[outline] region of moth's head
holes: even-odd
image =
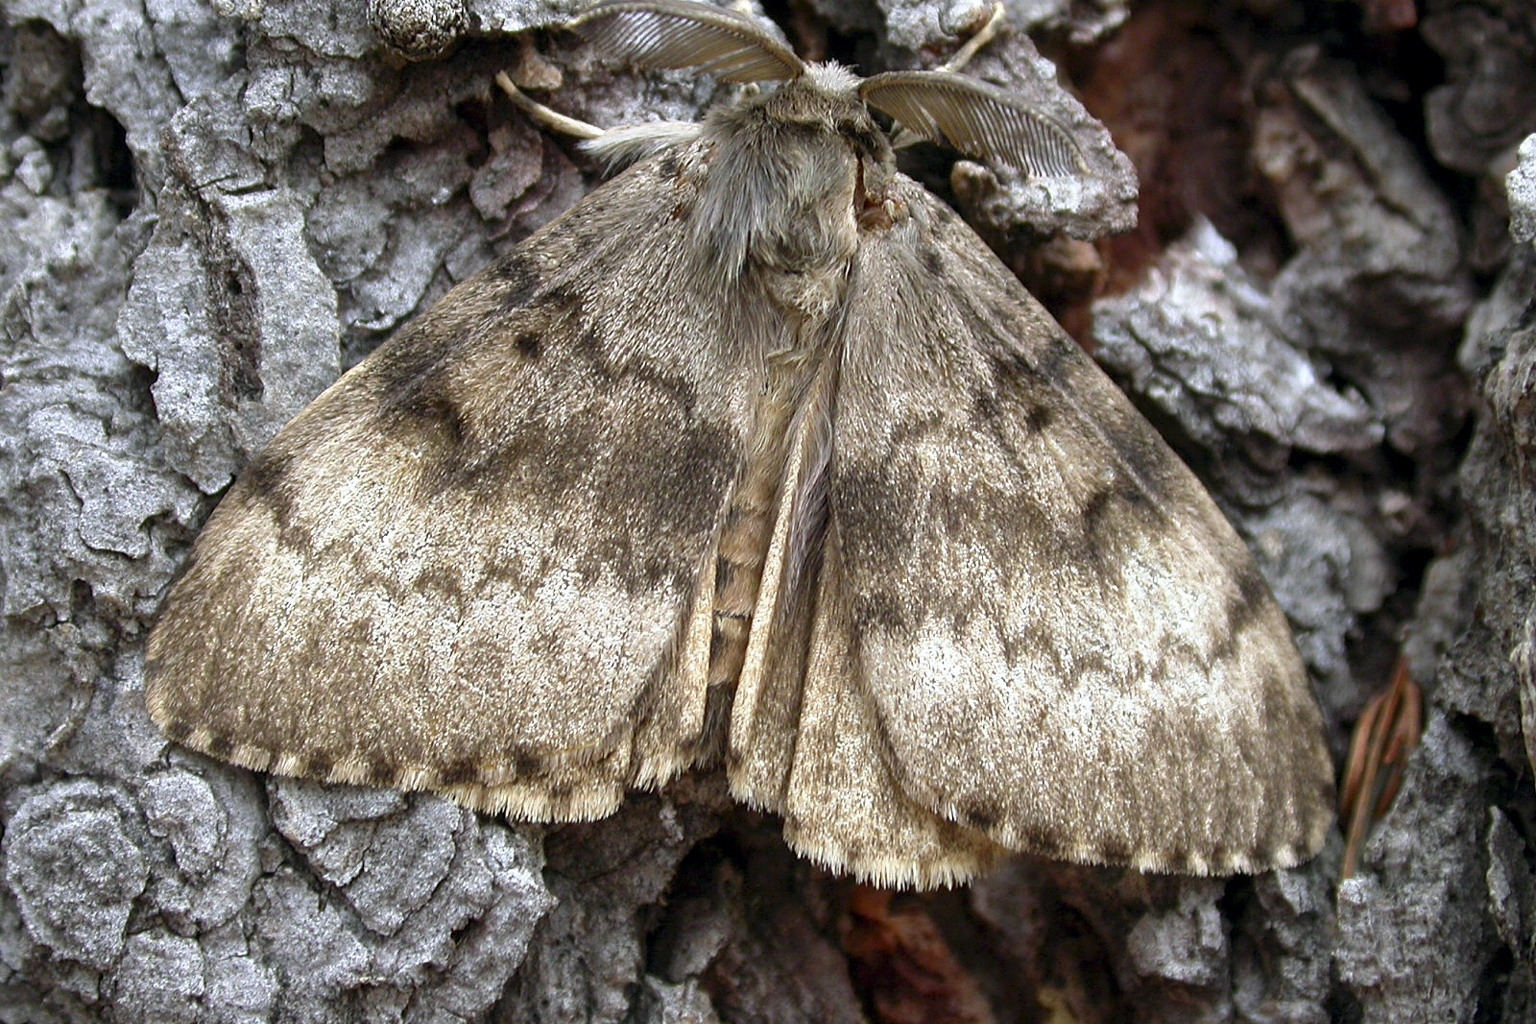
[[[785,305],[803,314],[820,314],[845,279],[843,271],[856,252],[863,230],[893,226],[896,212],[890,188],[898,178],[892,144],[859,95],[860,78],[838,65],[808,65],[802,74],[712,108],[702,127],[693,186],[697,197],[688,207],[697,237],[696,247],[723,282],[730,283],[749,265],[793,281],[793,287],[773,292]],[[807,281],[822,285],[803,295]]]
[[[687,0],[608,0],[593,7],[570,23],[570,27],[603,49],[641,65],[658,68],[693,68],[730,83],[783,83],[747,104],[779,122],[827,130],[875,145],[871,132],[879,133],[869,111],[875,109],[902,125],[905,137],[942,144],[971,157],[1002,163],[1041,177],[1085,174],[1087,165],[1070,132],[1052,118],[1031,108],[1024,99],[990,84],[947,71],[889,72],[862,79],[834,63],[806,64],[775,36],[743,15]]]
[[[860,157],[884,163],[892,158],[892,150],[886,135],[871,114],[859,91],[864,80],[843,66],[831,62],[806,65],[804,73],[777,86],[770,86],[761,94],[742,103],[739,109],[760,111],[770,122],[836,135],[848,141]]]

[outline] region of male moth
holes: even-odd
[[[947,72],[897,72],[860,79],[836,64],[807,64],[747,18],[696,3],[603,2],[571,23],[598,46],[643,66],[700,68],[727,82],[773,83],[713,109],[702,124],[653,123],[601,133],[592,148],[631,167],[400,331],[293,420],[250,465],[210,518],[148,644],[147,701],[153,717],[175,741],[250,768],[338,782],[437,790],[475,809],[539,821],[592,820],[614,812],[628,787],[658,787],[690,767],[723,764],[734,797],[782,816],[787,843],[808,858],[877,883],[927,887],[966,880],[1011,850],[1150,870],[1216,874],[1294,865],[1318,850],[1331,817],[1331,770],[1318,711],[1285,621],[1248,552],[1191,473],[959,217],[897,169],[872,107],[924,138],[1041,174],[1075,173],[1080,156],[1068,131],[1001,89]]]

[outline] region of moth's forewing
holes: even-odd
[[[1332,817],[1332,771],[1319,713],[1289,629],[1245,547],[1192,474],[1098,369],[954,214],[913,182],[900,183],[911,218],[861,246],[854,268],[827,482],[826,559],[816,603],[823,643],[848,653],[806,680],[806,694],[833,687],[862,696],[869,748],[901,795],[944,821],[955,822],[1006,846],[1078,861],[1203,874],[1293,865],[1318,850]],[[827,820],[824,782],[849,745],[807,745],[801,737],[783,809],[809,849],[833,842],[835,831],[878,837],[890,822]],[[870,858],[875,865],[897,853],[888,848]]]
[[[753,394],[746,364],[724,346],[722,314],[689,298],[686,275],[692,236],[675,216],[676,184],[652,159],[602,187],[496,267],[460,286],[324,394],[281,432],[233,487],[208,522],[148,644],[148,702],[153,716],[175,739],[249,767],[336,781],[446,789],[471,806],[543,819],[592,817],[612,811],[630,781],[665,779],[693,760],[702,729],[714,544],[739,461]]]

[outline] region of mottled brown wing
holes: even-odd
[[[588,818],[611,812],[626,786],[664,780],[692,761],[703,724],[715,542],[730,485],[737,471],[753,390],[718,307],[692,297],[685,222],[674,217],[679,185],[652,159],[605,185],[498,265],[462,285],[337,383],[287,426],[240,478],[209,520],[148,644],[148,703],[154,719],[182,743],[249,767],[326,780],[440,789],[473,807],[544,819]]]
[[[1076,861],[1201,874],[1252,871],[1295,864],[1318,850],[1331,819],[1331,766],[1315,701],[1285,621],[1248,552],[1195,478],[1116,389],[962,223],[936,199],[907,182],[903,196],[913,215],[887,232],[867,236],[856,261],[842,360],[828,414],[832,433],[825,476],[822,563],[807,613],[809,643],[795,744],[778,762],[785,774],[738,769],[745,795],[783,811],[792,844],[835,865],[881,879],[929,884],[963,876],[989,856],[979,840]],[[945,827],[954,832],[909,866],[901,861],[914,828],[935,836]]]

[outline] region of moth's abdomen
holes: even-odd
[[[783,494],[789,433],[807,381],[819,362],[820,353],[811,343],[768,355],[766,362],[767,381],[757,405],[747,458],[742,468],[721,533],[716,564],[712,630],[708,674],[709,695],[706,715],[705,760],[712,760],[723,748],[724,733],[732,698],[744,667],[777,507],[786,498]],[[801,338],[818,337],[821,332],[802,329]]]

